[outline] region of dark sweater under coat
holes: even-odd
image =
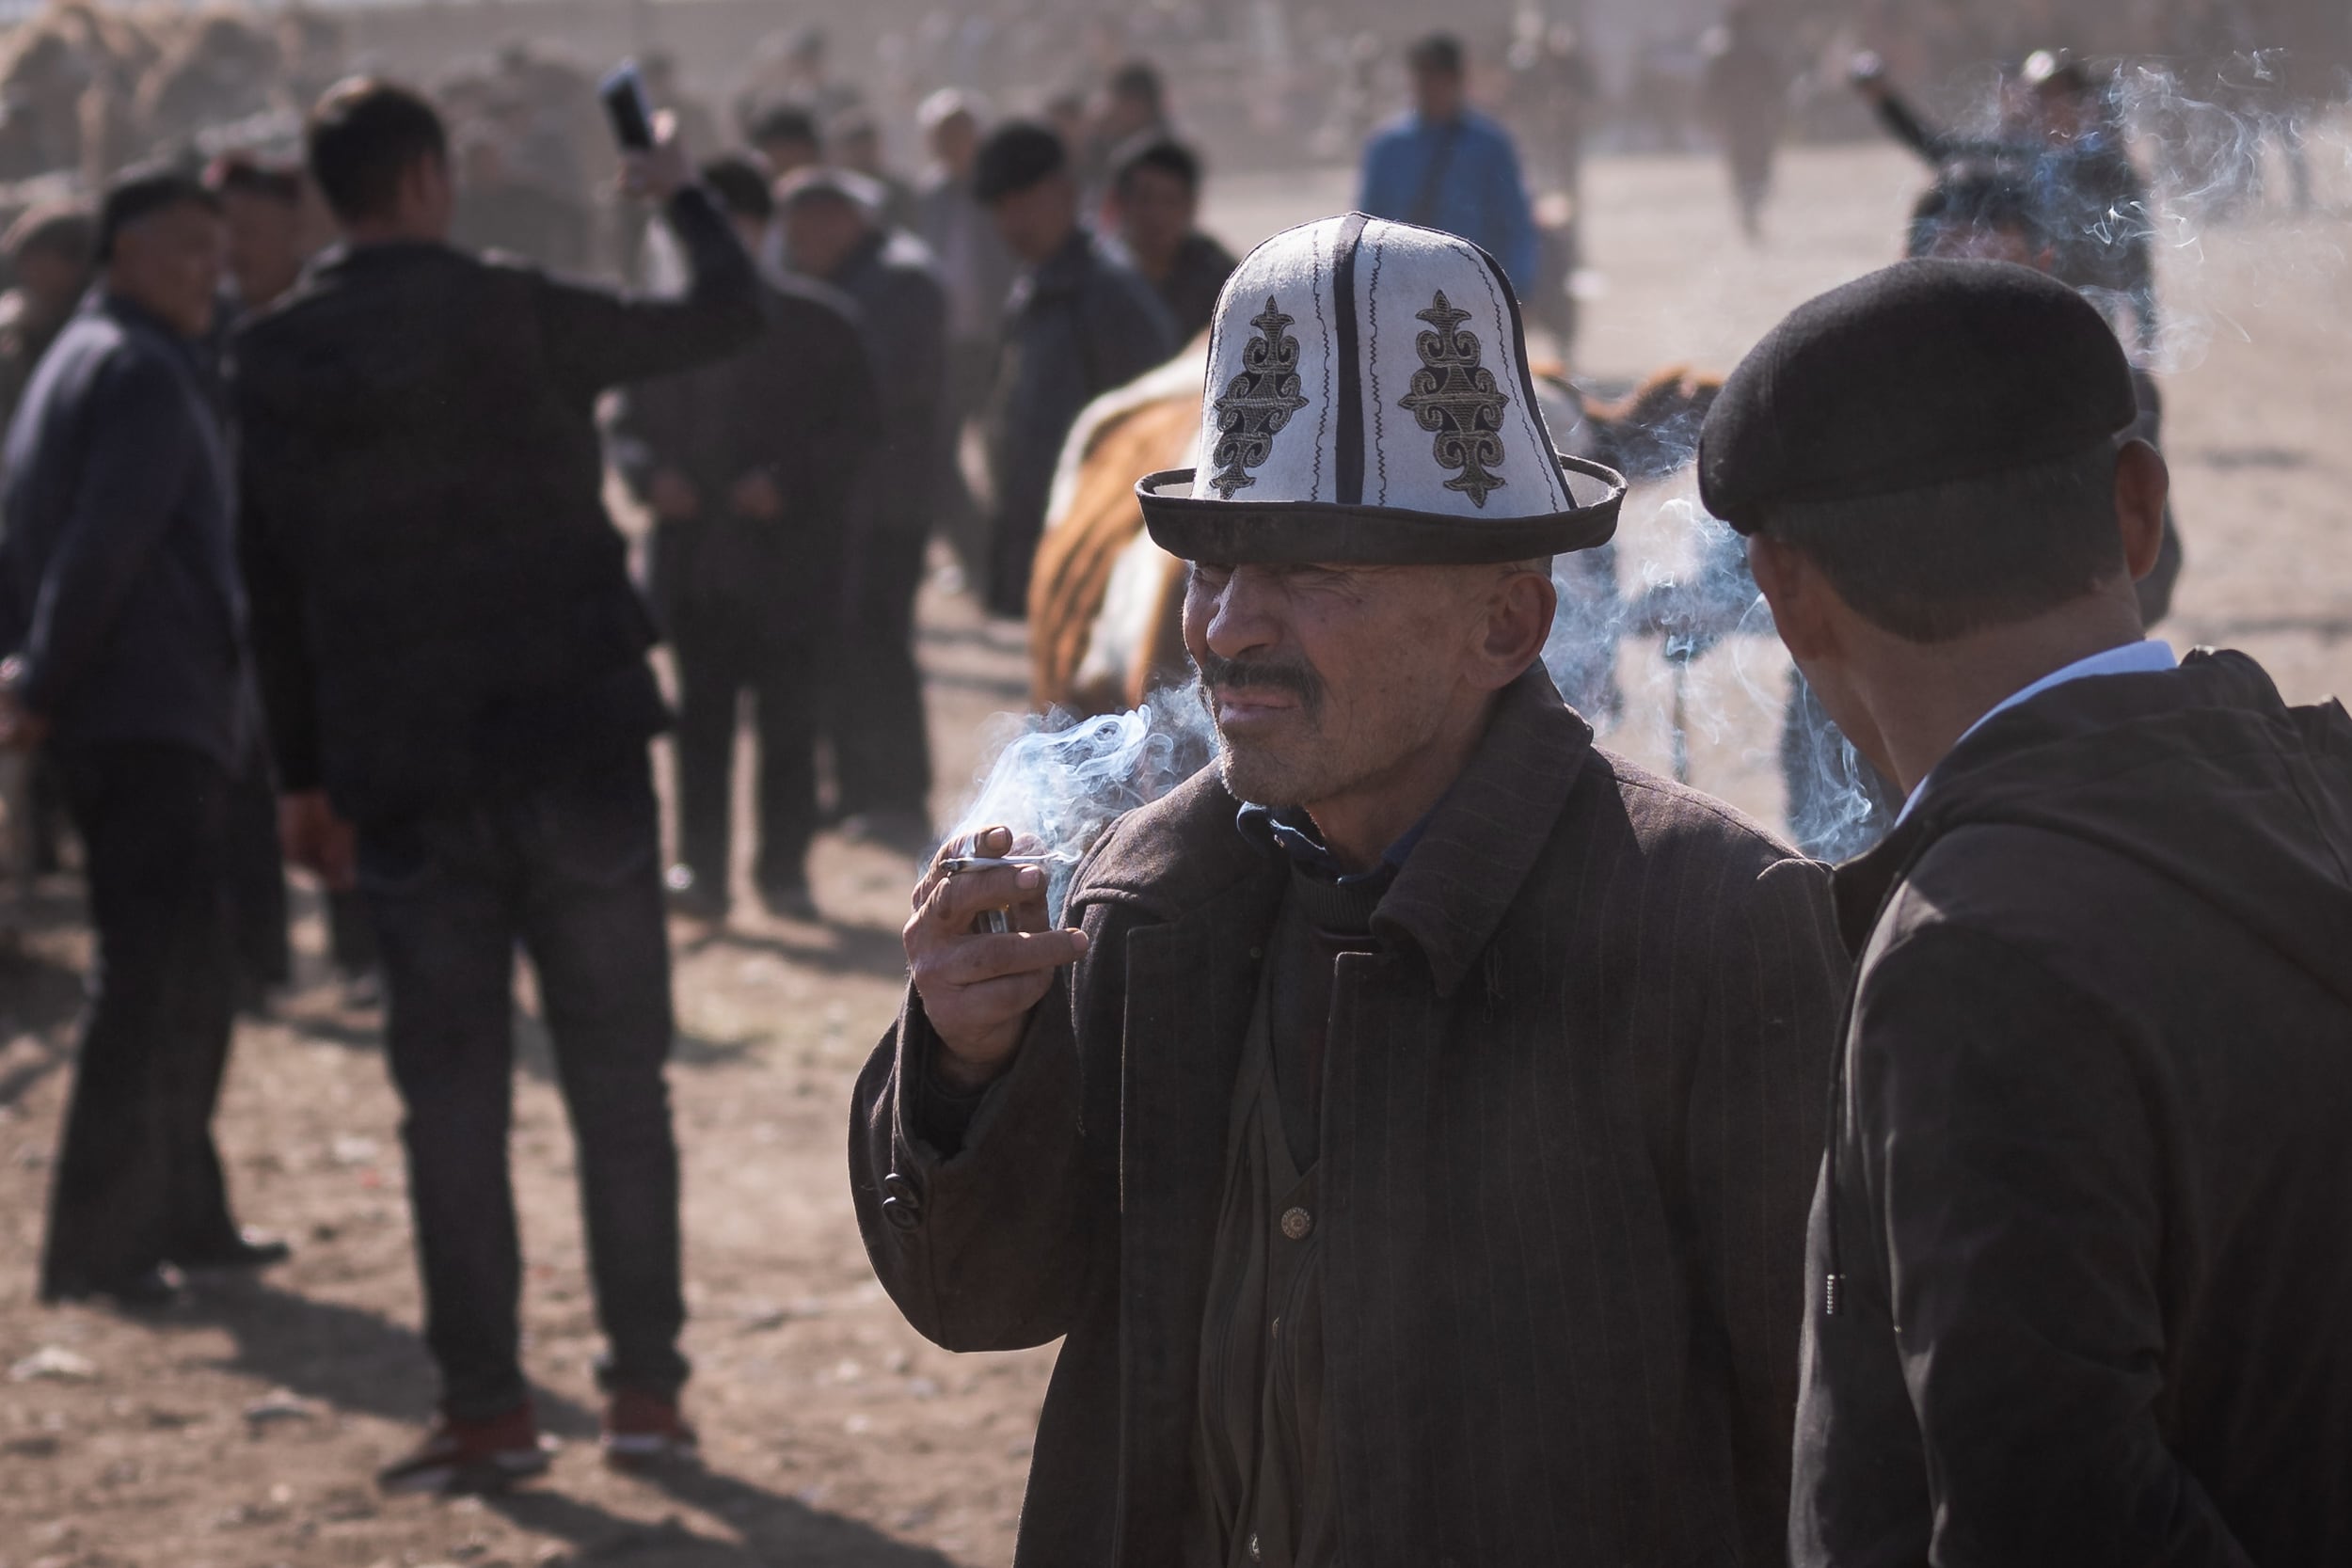
[[[239,332],[235,353],[255,643],[284,787],[326,790],[342,813],[362,822],[443,809],[496,789],[531,788],[585,760],[642,741],[668,720],[645,657],[654,626],[628,574],[626,546],[602,505],[605,463],[594,406],[606,388],[722,358],[760,330],[759,288],[751,261],[707,193],[689,187],[668,208],[693,271],[691,292],[680,300],[636,296],[558,280],[531,266],[423,242],[333,249],[312,265],[293,293]]]
[[[1861,958],[1830,1175],[1815,1203],[1792,1526],[1795,1561],[1839,1568],[2320,1568],[2352,1562],[2352,727],[2338,704],[2292,709],[2244,655],[2198,653],[2177,672],[2082,678],[1987,721],[1938,765],[1910,816],[1882,846],[1836,873],[1841,923]],[[1825,1312],[1824,1275],[1841,1275],[1839,1312]]]
[[[1804,1202],[1820,1150],[1820,1087],[1843,985],[1823,873],[1721,805],[1601,752],[1538,667],[1509,689],[1469,768],[1439,807],[1373,917],[1378,950],[1338,958],[1326,1054],[1320,1157],[1328,1354],[1323,1386],[1350,1568],[1773,1563],[1783,1551]],[[852,1187],[869,1258],[909,1322],[940,1345],[971,1352],[1064,1342],[1039,1429],[1015,1560],[1024,1568],[1175,1568],[1190,1507],[1202,1325],[1239,1055],[1291,861],[1236,831],[1236,803],[1212,769],[1118,822],[1077,875],[1068,911],[1092,946],[1036,1013],[1025,1045],[951,1153],[928,1141],[922,1086],[936,1042],[914,994],[859,1080],[850,1137]]]
[[[5,533],[0,533],[0,654],[20,654],[25,666],[24,702],[49,719],[57,743],[162,741],[193,747],[231,771],[240,766],[246,738],[246,604],[235,554],[233,472],[220,416],[217,383],[199,347],[131,301],[97,293],[47,349],[9,428],[6,449]]]

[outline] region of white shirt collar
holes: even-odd
[[[2026,686],[1987,711],[1964,731],[1959,741],[1963,741],[1996,716],[2055,688],[2083,678],[2170,671],[2178,667],[2178,658],[2169,642],[2152,638],[2108,649],[2069,664]],[[1911,793],[1896,821],[1899,825],[1909,815],[1933,778],[1933,771]]]

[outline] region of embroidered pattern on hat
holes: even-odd
[[[1501,433],[1502,412],[1510,400],[1499,388],[1492,372],[1483,367],[1481,343],[1476,334],[1460,328],[1470,314],[1453,307],[1442,291],[1438,291],[1431,307],[1416,315],[1434,328],[1418,334],[1416,344],[1423,368],[1412,374],[1409,391],[1399,404],[1415,415],[1422,428],[1436,435],[1432,451],[1440,467],[1462,472],[1443,485],[1467,494],[1483,510],[1488,494],[1507,482],[1492,470],[1505,460]]]
[[[1263,465],[1271,454],[1272,439],[1309,401],[1301,392],[1300,344],[1285,330],[1295,318],[1279,310],[1276,297],[1268,295],[1264,311],[1251,320],[1260,334],[1243,346],[1243,369],[1214,404],[1221,437],[1211,454],[1219,470],[1208,482],[1229,501],[1235,491],[1257,483],[1249,470]]]

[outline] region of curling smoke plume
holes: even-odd
[[[1020,720],[982,770],[978,791],[947,836],[952,843],[993,825],[1011,828],[1020,851],[1046,857],[1049,913],[1058,924],[1075,866],[1104,830],[1122,813],[1159,798],[1205,765],[1214,752],[1214,730],[1197,686],[1154,691],[1140,709],[1074,721],[1057,711]]]

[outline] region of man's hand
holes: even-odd
[[[701,508],[699,494],[692,483],[677,470],[666,467],[656,470],[647,485],[647,502],[657,517],[663,521],[680,522],[691,521],[699,515]]]
[[[671,111],[659,111],[653,119],[654,146],[646,151],[625,151],[621,158],[623,189],[629,195],[664,205],[675,194],[694,182],[695,173],[678,136],[676,117]]]
[[[284,795],[279,803],[280,840],[285,859],[313,873],[330,890],[346,891],[356,883],[356,837],[350,825],[336,816],[324,791],[313,790]]]
[[[1012,851],[1012,833],[1000,826],[974,834],[968,843],[945,846],[914,895],[914,912],[902,932],[914,983],[944,1051],[934,1069],[949,1085],[966,1090],[986,1085],[1007,1070],[1023,1037],[1027,1016],[1051,989],[1055,970],[1082,958],[1089,946],[1084,931],[1048,928],[1043,869],[1028,866],[946,872],[941,863],[955,855],[1000,857]],[[991,910],[1008,910],[1014,930],[1000,935],[985,931],[982,918]]]
[[[1878,54],[1866,50],[1856,54],[1850,62],[1848,73],[1850,85],[1866,99],[1874,103],[1884,101],[1890,91],[1884,61]]]
[[[754,470],[737,482],[730,493],[730,505],[736,515],[755,521],[771,523],[783,519],[785,509],[783,497],[772,478],[765,470]]]

